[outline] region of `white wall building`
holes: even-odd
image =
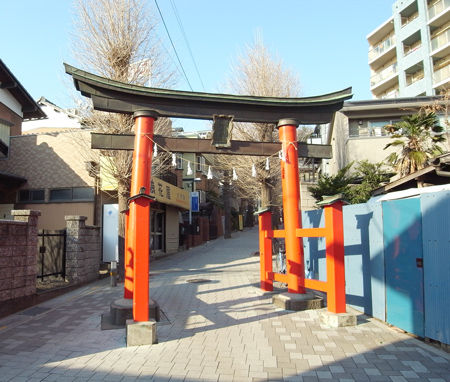
[[[431,96],[440,94],[449,88],[450,78],[450,0],[396,0],[393,5],[393,15],[367,36],[369,47],[368,61],[371,70],[370,87],[373,97],[379,99],[388,98],[424,96]]]
[[[53,130],[80,128],[81,126],[80,122],[81,118],[73,111],[59,107],[48,100],[44,97],[42,97],[36,102],[48,117],[44,119],[24,121],[22,124],[22,133],[24,134],[44,132],[49,132]]]

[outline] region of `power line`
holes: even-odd
[[[192,60],[197,74],[202,86],[202,87],[205,92],[205,87],[201,76],[195,59],[188,40],[178,11],[174,0],[171,0],[171,4],[180,29],[184,38],[186,44]]]
[[[179,57],[176,49],[173,42],[169,32],[163,16],[158,4],[157,0],[155,0],[155,3],[161,18],[167,34],[173,49],[177,58],[179,64],[186,80],[188,84],[191,91],[193,91],[193,89],[190,83],[183,66]]]

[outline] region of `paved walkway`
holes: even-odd
[[[270,296],[262,296],[258,289],[258,258],[248,256],[257,249],[257,229],[235,234],[228,240],[219,239],[203,246],[156,261],[151,264],[151,297],[158,301],[165,314],[165,319],[157,328],[159,343],[153,346],[125,347],[124,329],[100,331],[100,314],[108,311],[110,302],[122,294],[122,288],[113,288],[104,280],[0,320],[0,381],[125,381],[138,379],[148,381],[330,381],[420,381],[439,382],[450,381],[450,358],[448,354],[389,328],[385,325],[361,315],[357,327],[334,329],[320,326],[317,311],[289,312],[278,310],[270,303]],[[188,283],[193,279],[207,279],[211,282]]]

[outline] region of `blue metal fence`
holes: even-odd
[[[344,206],[343,210],[344,224],[344,241],[346,280],[346,291],[347,303],[366,313],[382,320],[385,320],[385,295],[382,220],[381,206],[379,202]],[[305,257],[305,269],[307,277],[326,281],[325,242],[324,238],[304,238],[303,242]],[[302,223],[304,228],[321,227],[324,223],[323,210],[302,212]]]
[[[406,199],[386,201],[382,203],[383,213],[383,226],[386,283],[386,321],[389,323],[421,337],[424,337],[423,268],[422,228],[420,199],[416,197]]]
[[[445,192],[425,194],[421,196],[422,225],[423,229],[424,294],[425,310],[425,336],[450,345],[450,191],[443,191]]]
[[[389,222],[388,227],[383,225],[382,203],[376,200],[363,204],[345,206],[343,210],[344,222],[344,236],[347,303],[364,312],[385,322],[390,313],[386,311],[386,284],[385,249],[389,244],[384,241],[383,231],[394,229],[395,222]],[[422,331],[414,329],[418,334],[450,344],[450,191],[433,193],[423,194],[416,199],[420,206],[421,226],[421,234],[416,245],[423,246],[423,297],[424,317],[424,327]],[[306,277],[326,281],[325,243],[324,238],[303,238]],[[302,223],[305,228],[324,226],[323,210],[302,212]],[[388,202],[391,207],[404,208],[402,200]],[[390,288],[401,288],[394,279],[390,281]],[[407,248],[410,243],[406,240],[403,245],[406,252],[413,250]],[[399,224],[398,235],[402,229]],[[414,257],[415,266],[418,255]],[[417,305],[417,301],[410,302]]]

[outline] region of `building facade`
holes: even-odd
[[[10,140],[10,150],[8,159],[0,161],[0,172],[13,174],[26,180],[16,188],[11,188],[9,194],[4,194],[0,202],[0,209],[3,213],[2,218],[10,218],[9,213],[10,209],[28,209],[41,211],[41,215],[38,225],[38,229],[61,229],[65,227],[64,215],[79,215],[86,216],[88,225],[99,224],[98,211],[95,204],[99,202],[96,186],[96,176],[89,165],[94,155],[99,156],[93,150],[87,149],[76,142],[90,142],[90,132],[79,129],[66,131],[12,136]]]
[[[45,114],[14,75],[0,58],[0,219],[10,218],[10,211],[13,207],[13,203],[16,191],[20,186],[27,182],[26,178],[17,174],[13,168],[7,167],[10,161],[11,149],[11,137],[18,136],[22,133],[22,122],[31,119],[35,120],[45,118]]]
[[[370,87],[373,97],[377,99],[402,97],[431,96],[441,94],[449,88],[450,76],[450,0],[396,0],[393,5],[393,15],[367,36],[369,47],[368,59],[371,72]]]
[[[398,122],[404,116],[414,114],[424,107],[441,102],[440,97],[416,97],[408,98],[345,102],[344,106],[336,115],[330,126],[327,143],[331,145],[333,155],[332,159],[324,160],[322,172],[332,175],[350,163],[366,160],[372,163],[376,163],[384,161],[388,155],[398,149],[392,146],[387,149],[383,148],[393,140],[385,130],[384,126]],[[450,131],[446,130],[445,135],[447,139],[442,145],[445,151],[450,151],[449,143]],[[448,117],[445,113],[438,115],[441,126],[447,127],[446,121]]]

